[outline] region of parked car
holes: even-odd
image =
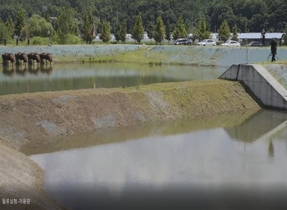
[[[220,45],[223,46],[234,47],[232,46],[236,47],[240,47],[242,45],[238,42],[233,40],[228,40],[224,43]]]
[[[216,42],[211,39],[205,39],[197,43],[197,45],[202,46],[216,46]]]
[[[192,41],[190,39],[186,38],[180,38],[176,40],[172,43],[175,45],[191,45]]]
[[[253,41],[249,43],[248,46],[255,47],[262,47],[262,43],[257,41]]]

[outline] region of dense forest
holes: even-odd
[[[87,21],[91,22],[97,28],[97,32],[100,32],[100,26],[103,22],[108,23],[110,32],[115,34],[124,20],[127,33],[132,33],[133,28],[137,17],[140,13],[144,31],[149,32],[153,30],[157,22],[157,18],[161,16],[164,27],[167,32],[173,32],[178,22],[179,17],[182,16],[187,33],[193,33],[202,19],[206,22],[207,29],[211,32],[217,32],[223,21],[226,21],[230,29],[236,25],[238,32],[259,32],[263,29],[268,32],[284,32],[287,28],[287,0],[183,0],[123,0],[119,1],[111,0],[0,0],[0,18],[1,22],[14,27],[13,33],[23,31],[24,24],[33,27],[30,19],[33,17],[42,18],[49,20],[55,16],[59,22],[60,15],[69,22],[67,26],[72,34],[85,34],[92,26],[87,27]],[[62,28],[59,23],[50,21],[52,28],[47,25],[47,30],[55,34],[58,28]],[[21,28],[16,29],[20,11],[22,12],[21,16],[24,21]]]

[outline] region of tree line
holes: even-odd
[[[14,35],[18,36],[22,39],[28,38],[48,37],[52,37],[53,41],[62,44],[70,44],[77,43],[83,40],[87,43],[91,43],[94,33],[100,33],[102,41],[109,42],[110,33],[115,34],[116,39],[125,43],[125,33],[131,33],[134,39],[139,42],[144,30],[150,38],[154,38],[157,43],[161,43],[164,36],[168,41],[172,35],[174,39],[180,37],[185,37],[189,33],[193,33],[195,37],[201,39],[207,37],[209,33],[214,32],[220,33],[220,38],[224,41],[228,33],[233,32],[260,32],[263,28],[267,32],[285,32],[287,27],[287,0],[239,0],[235,1],[229,0],[183,0],[179,1],[173,0],[143,0],[139,1],[127,0],[116,1],[108,0],[51,0],[47,1],[41,0],[26,0],[25,2],[18,0],[0,0],[0,43],[5,39],[11,39]]]

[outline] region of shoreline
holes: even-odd
[[[126,88],[114,88],[110,89],[100,88],[80,90],[33,93],[6,95],[0,96],[0,147],[2,158],[8,166],[2,168],[0,175],[3,187],[0,195],[16,198],[21,198],[24,194],[31,197],[31,209],[65,209],[56,204],[47,196],[43,188],[43,171],[27,156],[22,153],[26,149],[35,147],[59,137],[74,135],[97,130],[106,130],[110,128],[116,128],[141,125],[151,123],[162,123],[187,118],[192,119],[207,118],[223,114],[249,113],[256,112],[261,109],[240,83],[221,80],[213,80],[209,81],[196,81],[155,84]],[[127,46],[108,46],[99,47],[91,46],[81,46],[88,50],[84,51],[76,47],[70,51],[71,47],[67,46],[49,47],[55,51],[55,65],[64,62],[75,61],[77,50],[81,50],[79,58],[92,62],[104,62],[108,61],[125,63],[130,62],[135,62],[147,65],[198,65],[215,66],[219,64],[229,66],[228,62],[233,62],[238,53],[242,56],[246,49],[239,49],[207,48],[179,46]],[[24,48],[27,52],[45,48],[39,47],[12,48],[16,52]],[[28,177],[18,175],[28,173],[29,186],[25,185]],[[12,186],[10,179],[15,181]],[[14,206],[20,209],[24,206]],[[0,52],[4,50],[0,47]],[[58,54],[62,56],[57,58]],[[21,166],[25,165],[26,169]]]

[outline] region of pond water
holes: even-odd
[[[164,65],[160,66],[152,65],[125,64],[111,63],[107,63],[105,64],[56,64],[52,66],[46,66],[42,67],[38,66],[18,66],[14,67],[10,66],[5,68],[0,67],[0,95],[21,93],[30,92],[55,91],[60,90],[71,90],[93,88],[103,88],[126,87],[157,83],[182,81],[193,80],[206,80],[218,78],[227,68],[225,67],[209,67],[187,66],[174,66]]]
[[[183,120],[159,125],[155,124],[103,131],[52,140],[36,147],[23,149],[45,172],[44,186],[48,194],[55,200],[71,209],[278,209],[284,206],[286,209],[287,177],[287,140],[286,113],[264,110],[251,115],[224,115],[205,119]]]

